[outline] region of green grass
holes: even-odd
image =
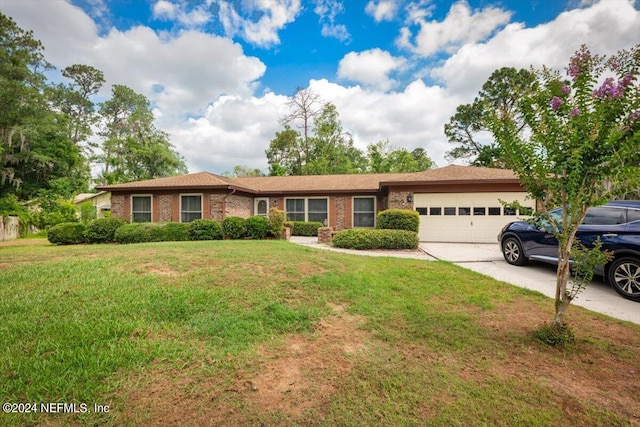
[[[586,330],[574,349],[559,350],[543,347],[530,336],[537,324],[514,323],[524,311],[538,319],[551,320],[552,302],[538,294],[513,287],[447,263],[400,259],[360,257],[310,249],[279,241],[212,241],[121,245],[87,245],[62,247],[30,244],[0,247],[0,394],[5,402],[65,402],[109,404],[112,409],[108,414],[0,414],[1,425],[69,424],[144,424],[169,422],[153,410],[132,414],[138,406],[135,396],[162,379],[180,391],[182,375],[191,387],[180,392],[184,399],[218,408],[233,408],[233,420],[250,424],[385,425],[626,425],[638,421],[639,411],[602,406],[601,400],[559,389],[551,372],[592,358],[599,361],[583,371],[589,386],[608,394],[620,385],[615,378],[603,383],[599,365],[636,366],[640,351],[640,328],[574,308],[577,331]],[[347,357],[336,375],[331,391],[296,412],[262,407],[251,400],[251,394],[234,386],[242,375],[258,375],[265,367],[264,351],[280,352],[289,337],[305,337],[309,344],[321,340],[322,322],[334,315],[331,306],[337,304],[363,320],[353,334],[365,334],[363,355]],[[617,342],[596,334],[600,328],[622,330],[625,338]]]

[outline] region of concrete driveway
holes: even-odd
[[[533,262],[521,267],[509,265],[503,258],[498,244],[421,243],[420,248],[428,254],[436,259],[448,261],[499,280],[521,287],[537,291],[551,298],[555,298],[556,266]],[[572,303],[596,312],[608,315],[615,318],[640,324],[640,303],[625,299],[620,296],[600,277],[596,276],[592,282],[583,293],[576,298]]]

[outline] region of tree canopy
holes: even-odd
[[[435,165],[422,147],[409,152],[406,148],[392,148],[388,140],[370,144],[364,152],[355,146],[351,134],[343,129],[337,108],[333,103],[321,103],[320,98],[309,89],[299,89],[287,105],[292,110],[279,121],[285,126],[270,142],[269,147],[265,152],[269,166],[269,175],[306,175],[398,172],[414,172],[431,168]]]
[[[570,303],[590,280],[595,265],[607,262],[597,243],[594,248],[586,248],[576,241],[576,233],[589,207],[599,205],[640,188],[640,44],[628,51],[621,51],[609,58],[593,54],[583,45],[569,61],[565,75],[547,68],[530,72],[536,77],[508,103],[497,106],[488,100],[480,104],[483,111],[483,125],[490,130],[501,150],[506,166],[514,170],[526,190],[543,205],[541,216],[551,228],[559,243],[556,295],[556,313],[552,325],[558,329],[563,324],[565,313]],[[572,257],[576,261],[574,267],[577,274],[569,284],[570,268],[569,261]],[[562,206],[562,217],[549,215],[549,209]]]

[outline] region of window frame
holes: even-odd
[[[193,221],[196,219],[203,219],[204,215],[203,214],[203,193],[180,193],[179,197],[180,203],[179,217],[181,223],[184,222],[188,223]],[[189,221],[183,221],[183,213],[190,213],[188,214],[196,213],[196,211],[183,211],[183,197],[196,197],[200,197],[200,218],[196,218]]]
[[[130,194],[130,221],[133,223],[138,222],[142,223],[147,222],[153,222],[153,194]],[[150,211],[134,211],[134,198],[144,198],[142,197],[150,199]],[[134,221],[134,214],[149,214],[149,221]]]
[[[287,209],[287,202],[290,200],[303,200],[304,202],[303,210],[302,212],[304,217],[303,222],[310,222],[309,217],[310,212],[309,209],[309,200],[324,200],[326,203],[326,222],[328,225],[330,214],[330,198],[327,196],[317,196],[313,197],[291,197],[285,198],[284,205],[285,211],[285,215],[288,221],[298,221],[296,220],[289,220],[289,212]],[[300,214],[301,212],[295,210],[294,214]],[[325,223],[325,221],[316,221],[319,222]],[[319,212],[312,212],[315,213],[321,213]]]
[[[263,216],[268,217],[270,206],[269,208],[270,199],[267,197],[256,197],[258,198],[254,198],[254,215],[257,216]],[[262,203],[262,201],[266,202],[267,207],[266,212],[265,214],[260,214],[258,211],[258,206],[261,201]]]
[[[352,228],[375,228],[376,224],[377,200],[377,196],[352,196],[352,213],[351,217],[352,221]],[[355,199],[373,199],[373,211],[360,211],[356,212],[355,207]],[[367,213],[373,213],[373,226],[362,226],[356,225],[356,214],[364,214]]]

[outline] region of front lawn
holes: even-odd
[[[537,343],[530,332],[553,317],[553,300],[443,262],[353,256],[303,247],[281,241],[223,241],[175,242],[129,245],[86,245],[62,247],[27,242],[0,246],[0,394],[5,402],[36,404],[38,413],[0,415],[0,425],[58,425],[81,424],[134,425],[430,425],[581,426],[640,425],[640,327],[573,307],[568,316],[578,341],[570,348],[556,349]],[[62,402],[69,406],[39,406]],[[52,407],[62,413],[42,413]]]

